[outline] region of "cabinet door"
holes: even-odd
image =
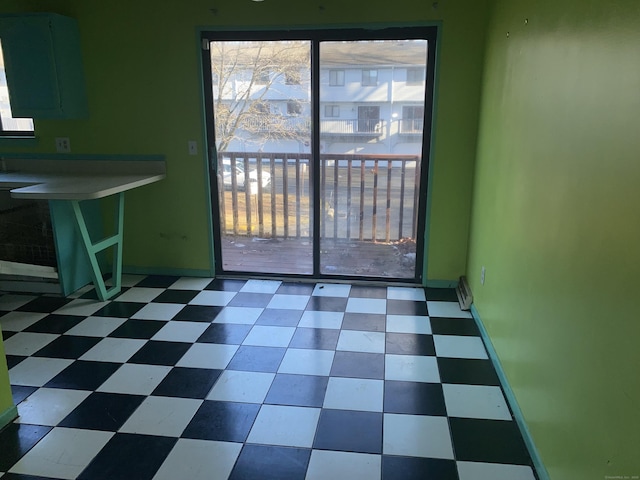
[[[0,38],[2,45],[13,116],[41,119],[54,118],[79,118],[87,116],[87,109],[78,32],[75,20],[55,14],[26,14],[0,16]]]

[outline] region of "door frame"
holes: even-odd
[[[413,282],[424,285],[426,272],[428,212],[432,145],[434,132],[436,65],[437,52],[439,48],[439,26],[434,24],[420,25],[413,24],[405,26],[364,26],[342,28],[312,27],[285,29],[272,28],[259,30],[227,29],[213,31],[208,29],[201,30],[199,39],[203,85],[207,174],[209,179],[209,205],[213,254],[213,269],[216,277],[244,277],[251,276],[321,280],[397,283]],[[314,181],[310,182],[310,188],[313,193],[313,274],[295,274],[225,271],[222,267],[221,222],[219,204],[219,187],[217,179],[217,155],[215,133],[214,104],[209,45],[213,41],[259,41],[302,40],[311,42],[311,111],[312,115],[311,148],[311,159],[320,159],[320,76],[313,73],[320,71],[319,44],[324,41],[402,40],[419,39],[428,41],[425,79],[424,117],[417,224],[415,275],[413,279],[346,275],[329,275],[321,273],[320,264],[320,216],[321,193]],[[320,179],[320,162],[312,161],[312,178]]]

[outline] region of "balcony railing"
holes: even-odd
[[[320,129],[321,135],[369,135],[380,136],[385,133],[385,121],[380,119],[352,119],[348,120],[321,120],[320,125]]]
[[[321,238],[390,242],[416,237],[420,170],[419,155],[374,155],[322,154],[320,158],[320,190]],[[243,235],[267,238],[311,238],[313,223],[310,154],[258,153],[244,153],[226,152],[220,154],[219,172],[223,172],[222,161],[235,172],[239,166],[240,175],[219,175],[222,232],[227,235]]]

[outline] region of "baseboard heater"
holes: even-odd
[[[458,284],[456,288],[456,292],[459,304],[462,310],[470,310],[473,299],[472,295],[471,290],[467,282],[466,277],[461,276],[459,280]]]

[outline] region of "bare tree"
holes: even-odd
[[[215,131],[218,151],[226,151],[233,139],[240,139],[263,143],[271,140],[282,139],[303,141],[309,139],[309,115],[310,89],[308,75],[310,64],[309,42],[291,41],[239,42],[221,41],[211,43],[211,58],[214,98]],[[278,111],[286,103],[287,112]]]

